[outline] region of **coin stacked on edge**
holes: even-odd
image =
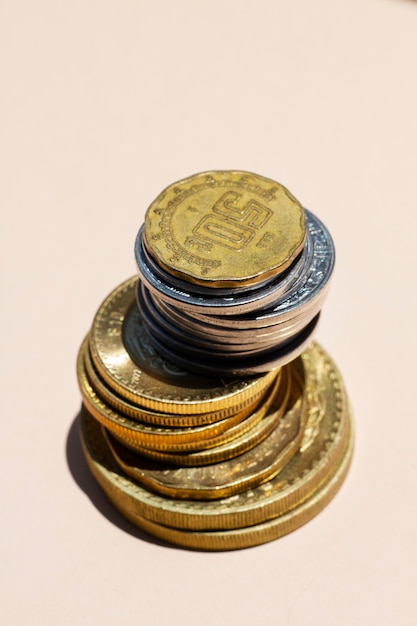
[[[139,275],[118,286],[100,306],[78,356],[77,372],[83,400],[81,423],[83,448],[91,471],[113,504],[138,527],[164,540],[196,549],[223,550],[247,547],[269,541],[298,528],[325,507],[341,485],[350,463],[353,445],[351,417],[346,391],[336,366],[323,349],[312,340],[334,265],[334,246],[326,227],[279,183],[246,172],[228,171],[198,174],[168,187],[149,207],[134,246]]]

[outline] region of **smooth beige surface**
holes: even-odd
[[[1,375],[2,388],[0,560],[0,623],[7,625],[53,626],[96,625],[283,625],[296,626],[409,625],[417,623],[416,375],[417,89],[417,2],[410,0],[223,1],[69,2],[7,0],[1,5],[0,36],[2,74],[1,123]],[[201,170],[235,168],[252,171],[280,181],[325,222],[336,240],[337,266],[317,337],[344,374],[356,417],[356,448],[352,469],[336,500],[308,525],[276,542],[235,553],[206,554],[165,547],[140,535],[109,506],[86,470],[74,422],[81,404],[75,376],[75,355],[99,304],[115,286],[134,272],[133,242],[148,204],[170,183]]]

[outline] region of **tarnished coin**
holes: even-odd
[[[296,389],[290,408],[286,410],[284,417],[280,419],[272,432],[263,442],[237,458],[205,466],[174,468],[170,465],[151,462],[139,455],[135,454],[116,442],[103,430],[108,445],[117,463],[126,474],[150,490],[175,498],[186,498],[200,500],[217,499],[226,497],[254,487],[276,475],[285,466],[298,450],[304,428],[303,418],[306,414],[303,410],[303,399],[300,389]],[[282,402],[276,394],[268,413],[281,412]],[[291,383],[296,386],[296,380]]]
[[[83,422],[83,443],[87,461],[94,475],[109,498],[123,514],[140,524],[142,519],[175,529],[211,531],[243,528],[260,524],[290,512],[331,481],[338,471],[350,458],[352,445],[350,440],[351,418],[345,389],[340,375],[332,360],[317,344],[312,344],[301,357],[305,372],[305,393],[308,402],[307,421],[299,450],[287,466],[273,479],[253,489],[216,501],[201,502],[161,497],[141,487],[127,477],[116,464],[101,433],[100,425],[93,420]]]
[[[244,379],[226,381],[221,378],[211,378],[195,375],[162,358],[152,345],[140,312],[136,305],[135,294],[138,280],[134,277],[126,281],[112,292],[101,305],[94,319],[89,337],[90,350],[95,367],[105,382],[119,394],[127,400],[155,411],[161,411],[169,413],[188,414],[208,413],[232,406],[236,407],[249,398],[253,398],[259,390],[265,390],[277,375],[274,371]]]
[[[133,449],[142,446],[157,450],[175,451],[198,450],[216,446],[226,442],[246,432],[264,417],[266,410],[267,403],[262,403],[258,410],[244,418],[241,413],[211,424],[185,428],[170,428],[150,425],[133,420],[113,409],[100,398],[86,376],[84,357],[87,346],[85,342],[81,348],[77,363],[77,374],[83,401],[87,409],[96,419],[110,430],[114,436]],[[280,377],[278,376],[270,393],[273,397],[279,388]]]
[[[276,182],[254,174],[238,171],[214,171],[198,174],[167,187],[149,207],[145,216],[144,243],[157,262],[169,273],[190,282],[215,287],[223,287],[256,283],[285,270],[302,250],[305,236],[304,209],[286,188]]]

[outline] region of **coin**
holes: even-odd
[[[353,434],[351,433],[340,463],[330,478],[305,500],[289,511],[262,523],[237,529],[214,531],[190,531],[173,528],[161,525],[138,514],[137,510],[120,509],[121,513],[127,517],[131,522],[149,534],[171,543],[194,549],[210,551],[233,550],[251,547],[272,541],[297,529],[319,514],[330,502],[340,488],[346,476],[351,461],[353,450]]]
[[[257,408],[268,390],[259,390],[250,398],[236,406],[230,406],[214,412],[197,414],[175,414],[152,411],[129,402],[117,394],[100,378],[93,365],[88,347],[82,344],[79,354],[80,362],[78,366],[81,384],[85,375],[94,390],[103,401],[122,415],[145,423],[163,427],[179,428],[200,426],[221,421],[231,417],[236,418],[236,423],[244,419]]]
[[[209,413],[231,406],[238,406],[260,390],[265,390],[277,374],[273,371],[249,378],[225,381],[221,378],[211,378],[195,375],[188,371],[182,369],[163,358],[157,353],[151,343],[140,312],[136,306],[135,297],[137,279],[134,277],[126,281],[112,292],[101,305],[94,319],[89,336],[91,355],[96,369],[109,386],[126,399],[151,410],[170,413],[189,414]]]
[[[189,282],[216,287],[223,287],[256,283],[285,270],[297,256],[303,247],[305,236],[304,212],[302,207],[286,188],[276,182],[251,173],[235,171],[218,171],[197,174],[167,187],[150,206],[145,216],[144,244],[164,270]]]
[[[203,427],[198,427],[182,431],[178,434],[172,429],[168,430],[155,429],[150,433],[143,433],[143,431],[123,429],[119,427],[111,428],[113,436],[125,446],[142,454],[144,449],[158,452],[173,453],[199,451],[216,448],[234,441],[247,434],[250,438],[252,432],[257,433],[256,427],[260,422],[270,424],[269,432],[279,418],[279,413],[275,412],[271,415],[267,415],[268,408],[275,397],[282,390],[278,380],[273,385],[266,401],[262,402],[256,410],[242,420],[232,417],[226,419],[224,424],[220,422]],[[103,404],[100,408],[100,417],[110,412]],[[83,399],[88,409],[96,409],[95,402],[91,405]],[[281,394],[285,398],[285,389]],[[93,414],[99,419],[98,413]],[[214,434],[216,429],[219,434]]]
[[[209,354],[205,355],[203,351],[198,351],[188,345],[184,347],[181,343],[166,334],[157,325],[152,325],[152,342],[158,352],[168,359],[175,360],[181,367],[188,368],[207,376],[246,376],[275,371],[274,368],[280,368],[299,356],[311,342],[318,325],[319,313],[302,331],[276,348],[267,350],[263,353],[252,355],[234,355],[226,359],[225,355],[214,354],[215,359]]]
[[[138,266],[140,277],[152,294],[169,304],[197,318],[209,315],[213,323],[225,326],[237,326],[241,328],[257,326],[266,326],[287,320],[312,306],[318,301],[322,303],[331,279],[335,263],[335,251],[333,241],[329,232],[322,222],[312,213],[306,210],[306,223],[308,236],[306,241],[310,249],[304,260],[302,270],[294,276],[294,280],[285,285],[285,290],[280,290],[280,276],[260,287],[249,291],[238,291],[234,295],[218,296],[216,290],[212,288],[212,296],[195,294],[190,287],[181,289],[158,278],[147,264],[139,260]]]
[[[170,465],[149,462],[139,454],[133,453],[107,436],[104,428],[103,432],[110,450],[121,469],[134,480],[152,491],[176,498],[188,498],[202,500],[222,498],[251,488],[271,478],[281,470],[297,451],[303,432],[303,406],[301,390],[298,390],[296,399],[292,406],[278,422],[269,436],[261,443],[236,459],[221,462],[205,466],[174,468]],[[283,400],[276,395],[267,414],[281,412]]]
[[[273,479],[251,490],[217,501],[200,502],[162,497],[141,487],[124,475],[115,463],[101,433],[99,424],[93,420],[82,422],[82,434],[84,450],[90,469],[109,498],[121,512],[139,524],[141,519],[175,529],[207,531],[238,529],[261,524],[295,509],[328,483],[345,461],[349,459],[352,445],[350,441],[351,417],[345,389],[342,379],[332,360],[317,344],[313,344],[303,354],[301,358],[305,373],[305,393],[309,402],[305,432],[299,450],[287,466]]]
[[[258,410],[246,417],[242,413],[211,424],[185,428],[173,428],[154,426],[130,419],[124,415],[114,410],[101,399],[91,385],[85,371],[84,354],[88,343],[84,343],[80,351],[77,364],[77,374],[83,401],[88,410],[94,417],[127,445],[135,449],[139,446],[147,447],[158,450],[177,451],[202,449],[224,443],[245,432],[262,419],[266,411],[267,403],[262,403]],[[279,388],[280,377],[278,376],[270,393],[273,397]]]

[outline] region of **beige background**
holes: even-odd
[[[417,571],[416,346],[417,3],[411,0],[175,1],[5,1],[1,3],[1,248],[2,289],[1,326],[1,419],[0,616],[2,624],[40,626],[87,624],[118,625],[370,625],[415,624]],[[75,421],[81,403],[75,376],[75,354],[100,302],[117,284],[135,272],[133,242],[148,204],[167,184],[200,170],[242,168],[279,180],[324,221],[334,235],[338,264],[317,337],[342,369],[355,412],[357,436],[354,461],[348,479],[332,504],[308,525],[275,543],[232,553],[207,554],[166,547],[143,537],[113,512],[89,476],[80,451]]]

